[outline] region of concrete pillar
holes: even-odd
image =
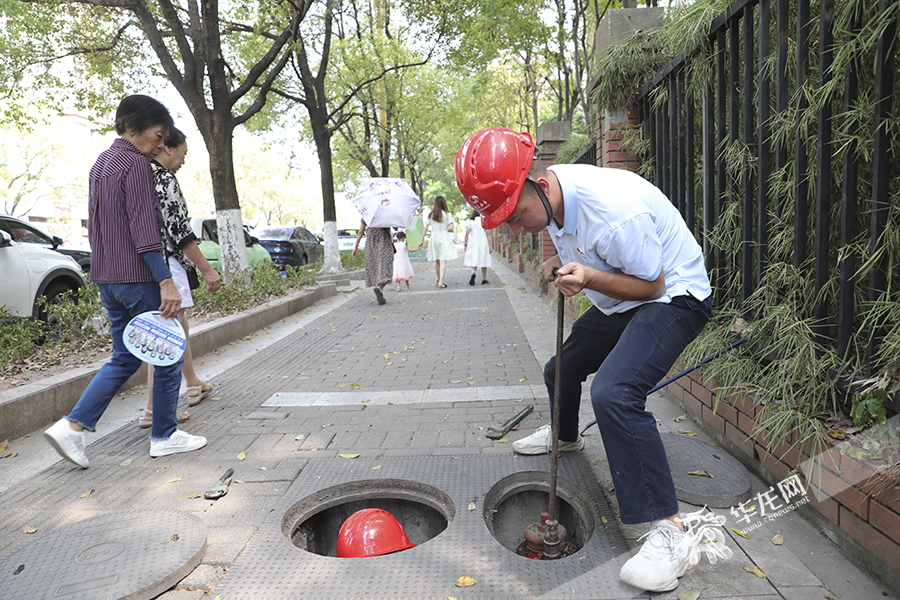
[[[608,10],[595,32],[593,56],[595,62],[608,47],[632,35],[637,31],[655,28],[661,24],[664,14],[664,8],[636,8],[636,0],[625,0],[623,4],[624,8]],[[624,130],[638,125],[638,112],[632,107],[624,107],[614,111],[605,111],[592,119],[595,128],[593,137],[598,140],[598,166],[635,169],[639,166],[638,157],[631,153],[622,152],[619,146]],[[589,94],[598,85],[602,74],[592,73],[588,85]]]

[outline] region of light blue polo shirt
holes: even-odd
[[[626,170],[582,165],[555,165],[549,168],[558,178],[563,194],[564,226],[561,230],[552,220],[548,230],[563,264],[574,262],[603,271],[628,274],[649,281],[655,281],[662,269],[665,275],[666,293],[652,302],[669,303],[672,298],[689,293],[700,301],[710,296],[711,290],[701,249],[677,209],[659,189],[635,173]],[[647,302],[618,300],[585,288],[586,294],[594,305],[606,315],[623,312]]]

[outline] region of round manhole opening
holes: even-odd
[[[515,553],[524,542],[526,529],[529,525],[538,523],[542,512],[547,512],[549,503],[549,474],[542,472],[520,472],[499,480],[487,493],[483,504],[485,524],[492,535],[505,548]],[[575,553],[589,541],[595,529],[593,511],[588,495],[568,480],[558,477],[557,482],[557,499],[558,521],[565,528],[570,546],[564,556]]]
[[[402,526],[410,542],[417,546],[427,542],[443,532],[455,515],[455,506],[449,495],[434,487],[417,482],[405,480],[369,480],[349,483],[323,489],[300,500],[289,508],[282,519],[282,533],[295,546],[305,551],[324,556],[337,557],[336,549],[339,531],[344,522],[356,512],[365,509],[380,509],[389,512]]]

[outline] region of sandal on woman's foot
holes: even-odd
[[[139,428],[148,428],[152,427],[152,409],[145,409],[142,414],[138,421]]]
[[[447,287],[447,285],[445,284],[439,284],[438,287],[442,289],[448,288]]]
[[[207,383],[202,383],[197,386],[188,386],[187,389],[188,394],[187,397],[189,406],[196,406],[212,392],[213,386]],[[196,392],[196,394],[192,394],[192,392]]]

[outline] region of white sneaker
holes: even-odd
[[[651,523],[652,530],[640,538],[646,540],[638,553],[627,561],[620,570],[619,576],[622,581],[642,590],[657,592],[669,591],[678,587],[678,578],[684,575],[690,565],[687,554],[682,552],[683,556],[679,557],[675,550],[684,539],[685,535],[671,520],[661,519]]]
[[[204,447],[207,443],[207,438],[200,436],[193,435],[177,429],[168,439],[160,440],[150,439],[150,456],[154,458],[173,454],[193,451]]]
[[[550,453],[552,444],[552,431],[550,425],[544,425],[536,430],[533,434],[517,441],[513,443],[513,448],[518,454],[534,455]],[[584,446],[584,439],[579,435],[578,439],[574,442],[567,442],[559,439],[558,448],[560,452],[581,450]]]
[[[84,452],[84,439],[85,435],[83,431],[76,431],[72,428],[68,419],[62,418],[45,431],[44,435],[47,440],[56,450],[62,457],[83,468],[88,468],[89,461]]]

